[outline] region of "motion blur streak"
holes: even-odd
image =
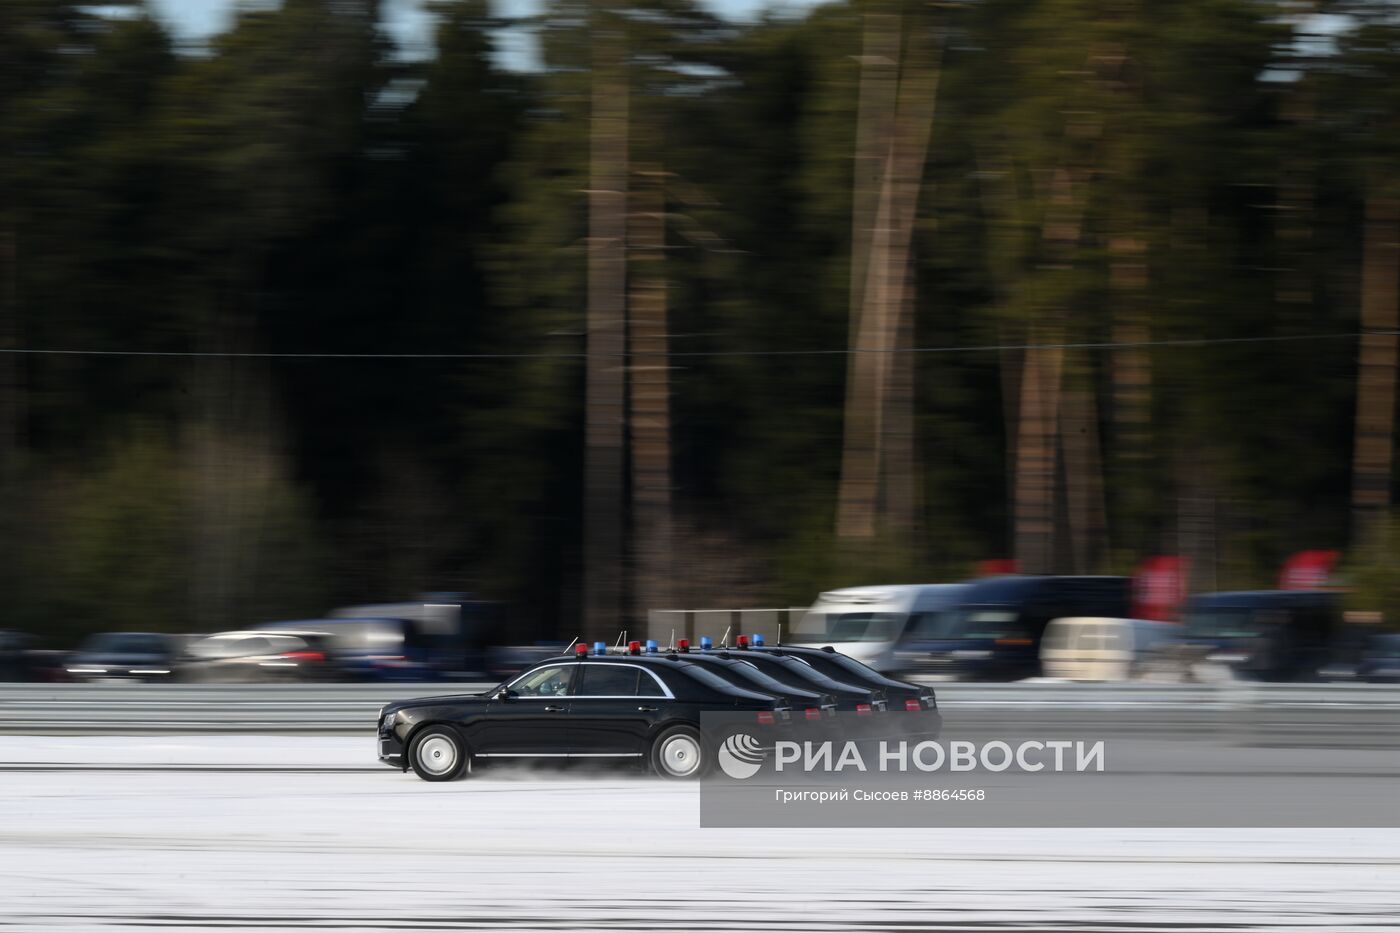
[[[0,574],[6,626],[57,650],[97,631],[212,632],[433,592],[469,593],[507,607],[499,644],[614,637],[656,608],[795,605],[833,587],[891,580],[958,580],[986,559],[1034,573],[1119,573],[1155,556],[1179,557],[1188,593],[1269,586],[1288,553],[1336,551],[1359,611],[1400,610],[1391,519],[1400,264],[1400,140],[1394,131],[1400,33],[1390,2],[870,0],[760,4],[749,0],[546,0],[542,3],[319,1],[196,4],[5,0],[0,10]],[[529,34],[534,54],[501,55]]]

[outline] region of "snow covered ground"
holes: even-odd
[[[237,928],[241,929],[762,931],[1151,930],[1380,930],[1400,927],[1400,831],[1045,830],[700,830],[697,788],[619,774],[527,775],[505,772],[433,786],[374,764],[371,739],[339,736],[45,737],[0,737],[0,929]]]

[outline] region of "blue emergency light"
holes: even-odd
[[[752,636],[752,644],[756,647],[762,647],[765,643],[764,637],[761,633],[757,633]]]
[[[713,644],[712,638],[708,636],[702,636],[700,640],[700,646],[702,650],[709,650],[712,648]]]
[[[648,639],[645,643],[646,653],[651,654],[657,653],[658,649],[658,644],[656,640]]]
[[[605,656],[607,651],[607,646],[605,642],[599,641],[594,643],[593,649],[595,656]]]

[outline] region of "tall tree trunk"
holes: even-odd
[[[915,354],[910,352],[915,345],[914,295],[914,269],[911,261],[906,266],[906,280],[896,331],[888,400],[889,415],[885,423],[885,446],[883,492],[880,510],[893,534],[901,541],[910,542],[918,530],[922,498],[915,422],[916,376]]]
[[[865,29],[862,52],[853,171],[853,184],[851,266],[849,276],[850,340],[854,343],[860,327],[860,310],[863,306],[868,283],[867,264],[880,200],[882,179],[894,120],[898,87],[901,27],[899,16],[886,13],[868,13],[865,17]]]
[[[849,368],[841,482],[838,498],[837,534],[844,538],[869,538],[875,534],[881,475],[886,472],[884,453],[895,351],[903,313],[913,304],[905,295],[911,284],[910,267],[911,246],[939,79],[939,50],[914,41],[900,78],[879,186],[880,196],[865,262],[866,285],[861,304]],[[897,481],[906,488],[915,481],[910,476]]]
[[[6,492],[21,472],[24,449],[24,385],[21,355],[11,352],[0,353],[0,483]],[[18,275],[19,271],[17,232],[12,228],[0,231],[0,350],[18,349],[20,336]]]
[[[1104,535],[1105,521],[1101,462],[1098,435],[1098,413],[1091,373],[1084,373],[1074,386],[1063,391],[1061,403],[1063,429],[1061,439],[1063,454],[1073,570],[1077,573],[1093,573],[1097,567]]]
[[[1353,492],[1353,542],[1364,543],[1374,527],[1380,527],[1379,517],[1390,507],[1396,377],[1397,301],[1400,296],[1400,200],[1372,194],[1366,203],[1361,303],[1361,340],[1356,415]]]
[[[1178,506],[1178,538],[1177,553],[1189,560],[1186,594],[1217,590],[1218,533],[1215,467],[1204,451],[1193,445],[1177,453],[1177,486],[1180,491]]]
[[[619,627],[623,611],[620,569],[622,565],[624,462],[625,245],[628,156],[628,85],[625,74],[621,35],[600,22],[595,28],[591,119],[585,415],[584,566],[584,631],[589,638],[606,637]]]
[[[1054,553],[1055,487],[1059,403],[1063,349],[1053,345],[1026,350],[1021,387],[1019,434],[1016,447],[1015,515],[1016,519],[1015,554],[1020,572],[1043,573],[1052,570]],[[1053,338],[1031,342],[1058,343],[1060,331],[1055,329]],[[1033,336],[1044,331],[1032,330]]]
[[[1054,305],[1042,308],[1037,323],[1028,330],[1031,340],[1024,357],[1016,449],[1016,471],[1014,491],[1015,555],[1022,573],[1046,573],[1054,568],[1059,405],[1064,354],[1065,308]],[[1071,267],[1081,233],[1087,170],[1061,166],[1052,174],[1042,236],[1048,275],[1057,275]],[[1098,124],[1092,121],[1067,127],[1067,139],[1097,136]]]
[[[1125,346],[1114,350],[1110,357],[1117,497],[1116,527],[1119,546],[1137,552],[1149,547],[1146,525],[1153,495],[1148,474],[1151,464],[1151,362],[1147,347],[1139,346],[1150,339],[1149,316],[1145,301],[1148,286],[1145,242],[1135,237],[1121,236],[1110,239],[1110,285],[1113,303],[1112,342]]]
[[[880,353],[867,343],[884,322],[867,313],[871,279],[883,271],[883,258],[887,243],[890,145],[897,103],[901,25],[899,16],[883,13],[866,14],[857,120],[853,186],[849,343],[854,352],[848,358],[841,475],[838,493],[837,536],[843,538],[870,538],[874,533],[878,481],[877,364],[872,357]],[[872,253],[879,257],[872,268]]]
[[[632,467],[633,573],[634,621],[644,622],[650,609],[669,608],[671,594],[673,538],[669,424],[669,369],[665,253],[665,177],[660,166],[639,166],[629,223],[630,308],[630,418]]]
[[[190,605],[194,626],[208,631],[235,626],[244,621],[241,610],[256,579],[252,571],[257,562],[262,502],[248,499],[260,488],[254,480],[272,458],[274,428],[267,367],[255,361],[220,358],[194,359],[186,433],[182,440],[192,478]],[[204,305],[208,310],[198,328],[198,346],[210,353],[247,353],[256,348],[252,310],[248,305],[257,259],[234,259]]]

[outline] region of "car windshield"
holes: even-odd
[[[952,619],[945,637],[965,639],[992,640],[1013,637],[1022,637],[1024,633],[1019,625],[1017,613],[1006,609],[987,609],[983,608],[962,610]]]
[[[765,659],[781,666],[781,669],[805,684],[818,686],[824,691],[829,693],[866,692],[864,688],[840,682],[819,671],[799,657],[788,655],[777,656],[765,655]]]
[[[167,642],[159,635],[136,633],[106,633],[95,636],[84,643],[82,650],[95,653],[154,654],[163,654],[167,649]]]
[[[1051,650],[1066,649],[1085,651],[1123,650],[1125,630],[1121,624],[1107,623],[1087,623],[1072,625],[1053,625],[1047,632],[1044,647]]]
[[[1252,638],[1262,633],[1262,628],[1252,612],[1246,608],[1219,608],[1187,613],[1187,637],[1198,639],[1223,639]]]
[[[902,685],[858,660],[836,652],[824,654],[823,659],[842,671],[866,683],[874,683],[886,685]],[[810,660],[804,657],[803,660],[810,664]]]
[[[711,688],[722,692],[731,693],[735,690],[739,689],[711,671],[691,662],[681,669],[688,675]]]
[[[740,661],[733,666],[740,670],[747,681],[762,687],[766,691],[778,693],[784,693],[789,688],[766,673],[760,670],[753,664],[747,661]]]
[[[1379,659],[1400,659],[1400,638],[1388,636],[1381,636],[1374,641],[1373,656]]]
[[[950,633],[956,624],[960,614],[952,610],[936,611],[922,612],[912,616],[905,632],[905,639],[912,641],[924,641],[950,637]]]
[[[864,611],[838,611],[814,610],[807,613],[794,628],[789,637],[794,643],[821,643],[878,642],[892,640],[897,634],[897,622],[904,617],[900,614]]]

